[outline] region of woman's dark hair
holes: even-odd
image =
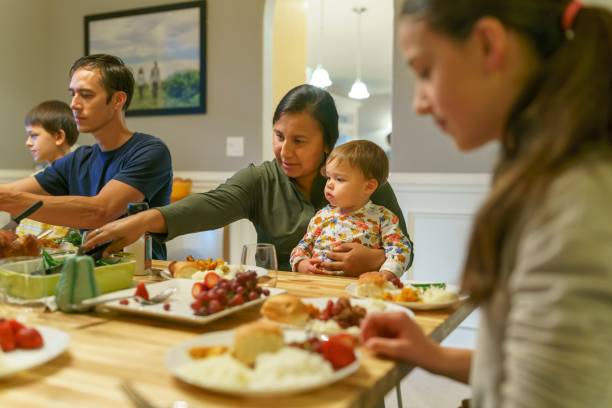
[[[127,96],[123,109],[126,112],[131,102],[134,90],[134,85],[135,81],[132,72],[119,57],[106,54],[95,54],[82,57],[73,63],[69,73],[71,78],[77,69],[85,69],[90,70],[99,69],[101,76],[101,83],[107,93],[107,103],[110,102],[112,96],[115,92],[120,91],[125,92]]]
[[[71,108],[65,102],[54,100],[42,102],[31,109],[26,115],[24,121],[26,126],[42,126],[48,133],[56,134],[63,130],[65,134],[66,144],[72,147],[77,141],[79,134],[75,120],[74,120]]]
[[[540,63],[515,103],[507,120],[501,142],[500,158],[495,169],[491,191],[476,217],[469,245],[463,279],[463,287],[477,303],[489,298],[499,281],[505,240],[524,210],[529,207],[536,208],[554,180],[589,150],[609,152],[612,145],[612,38],[612,14],[604,8],[584,7],[578,12],[572,26],[573,36],[568,36],[561,23],[563,14],[570,0],[406,0],[401,15],[423,20],[433,29],[459,41],[466,39],[480,18],[489,17],[497,19],[506,27],[522,36],[539,56]]]
[[[294,113],[307,112],[318,122],[324,137],[324,143],[329,150],[333,149],[339,136],[338,123],[338,113],[332,96],[326,90],[310,85],[304,84],[293,88],[283,97],[276,108],[273,118],[273,125],[277,122],[284,113]]]

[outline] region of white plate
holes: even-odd
[[[350,301],[351,305],[355,305],[363,307],[367,310],[368,313],[385,312],[403,312],[407,314],[411,317],[414,317],[414,313],[410,310],[391,302],[366,298],[352,298]],[[321,310],[323,310],[326,306],[328,301],[331,300],[335,303],[338,299],[338,297],[321,297],[319,298],[302,298],[301,300],[305,303],[311,304]],[[380,310],[373,305],[374,302],[380,303],[384,308]]]
[[[455,305],[466,298],[466,296],[460,296],[457,300],[446,302],[435,303],[413,302],[407,302],[385,301],[387,302],[407,307],[413,310],[433,310],[447,308]],[[354,297],[359,298],[365,298],[357,295],[357,283],[350,283],[345,289],[347,293]],[[451,292],[458,293],[459,291],[457,287],[451,284],[447,284],[445,289]],[[416,281],[406,281],[402,283],[409,285],[413,283],[421,284],[430,282]]]
[[[166,366],[173,375],[185,382],[209,390],[234,395],[248,397],[268,397],[298,393],[325,386],[343,379],[357,371],[360,363],[360,356],[358,352],[355,353],[357,358],[355,362],[339,370],[335,371],[332,376],[320,382],[290,386],[278,386],[271,390],[260,390],[250,389],[237,385],[233,387],[207,383],[205,378],[195,378],[185,375],[181,372],[180,367],[193,361],[189,354],[189,349],[193,347],[212,346],[219,345],[232,346],[234,339],[234,330],[214,332],[202,335],[173,347],[166,355]],[[306,336],[303,330],[284,330],[285,343],[305,340]]]
[[[258,277],[264,276],[268,275],[268,270],[261,267],[255,266],[245,265],[230,264],[226,265],[230,268],[230,272],[237,272],[242,270],[246,271],[250,271],[252,270],[256,272]],[[166,279],[173,279],[173,276],[167,268],[160,271],[160,276]],[[222,274],[218,274],[222,277],[226,277]],[[218,273],[217,271],[213,270],[211,271]]]
[[[169,280],[145,285],[151,297],[169,287],[176,287],[177,291],[165,302],[170,304],[170,310],[166,311],[163,307],[163,303],[145,306],[139,304],[132,300],[126,305],[120,304],[118,300],[106,303],[102,307],[122,312],[175,321],[197,324],[206,324],[210,322],[243,309],[262,303],[267,298],[262,295],[259,299],[247,302],[239,306],[230,307],[212,315],[204,316],[195,315],[190,306],[194,300],[191,292],[194,281],[190,279],[173,279]],[[104,295],[106,297],[112,298],[116,296],[133,295],[136,288],[131,288],[114,292]],[[277,295],[286,292],[284,289],[274,288],[268,288],[271,296]]]
[[[43,338],[44,344],[42,348],[34,350],[27,350],[17,349],[13,351],[4,353],[0,357],[4,360],[0,365],[0,378],[14,374],[20,371],[29,369],[45,363],[53,359],[65,351],[69,344],[70,339],[66,332],[46,326],[34,326],[40,333]]]

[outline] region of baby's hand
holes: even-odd
[[[305,259],[299,262],[297,266],[297,272],[306,273],[321,273],[319,266],[321,262],[319,258],[312,258],[308,259]]]
[[[392,283],[398,288],[403,288],[403,284],[395,274],[389,271],[384,270],[380,272],[388,281]]]

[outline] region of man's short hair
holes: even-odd
[[[126,101],[123,107],[123,111],[127,110],[131,102],[134,90],[134,86],[135,80],[132,72],[119,57],[106,54],[95,54],[86,56],[80,58],[74,62],[70,70],[70,77],[72,77],[75,71],[79,69],[85,69],[90,70],[99,69],[101,76],[101,84],[108,94],[107,103],[110,102],[112,96],[115,92],[120,91],[125,92],[127,96]]]
[[[328,157],[326,163],[336,162],[339,164],[345,161],[352,167],[359,169],[367,179],[375,179],[380,187],[387,181],[389,170],[389,162],[384,150],[375,143],[365,140],[354,140],[346,143],[334,148]]]
[[[42,102],[31,109],[26,115],[24,121],[26,126],[42,126],[48,132],[52,134],[58,133],[63,130],[65,134],[66,143],[72,147],[77,141],[79,134],[71,109],[65,102],[54,100]]]

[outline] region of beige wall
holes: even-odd
[[[261,158],[262,98],[262,32],[264,0],[208,0],[207,53],[207,114],[128,118],[128,128],[159,136],[169,145],[172,154],[175,170],[208,171],[233,171],[250,162],[259,162]],[[68,102],[68,70],[72,62],[84,53],[84,15],[182,2],[178,0],[3,0],[0,30],[3,58],[0,68],[0,89],[2,93],[0,104],[0,130],[3,140],[11,139],[0,151],[0,168],[27,169],[33,165],[23,145],[24,138],[22,119],[28,108],[44,99],[60,99]],[[229,136],[243,136],[245,140],[245,158],[225,158],[225,139]],[[82,143],[93,143],[93,138],[88,135],[82,138]]]
[[[47,95],[46,70],[49,54],[47,44],[47,34],[50,24],[47,18],[46,0],[3,0],[0,4],[2,8],[0,15],[0,50],[2,57],[0,64],[0,168],[20,168],[25,169],[33,167],[31,157],[24,145],[25,137],[23,119],[28,110]]]
[[[483,173],[491,171],[497,152],[497,146],[492,144],[471,153],[465,153],[459,152],[448,135],[442,133],[429,117],[420,117],[412,110],[412,96],[414,87],[413,75],[407,67],[399,50],[396,36],[394,35],[393,87],[392,108],[392,141],[391,171],[440,173],[447,172],[472,173]],[[396,11],[401,8],[404,0],[396,0]]]
[[[207,55],[208,113],[203,115],[164,116],[128,119],[129,128],[151,133],[165,139],[171,150],[176,170],[195,171],[233,171],[250,162],[259,162],[265,147],[262,143],[263,16],[265,0],[208,0]],[[0,18],[0,50],[3,56],[0,68],[0,131],[2,143],[0,151],[0,169],[30,169],[33,163],[24,146],[23,117],[29,108],[44,99],[54,98],[68,101],[67,72],[71,63],[83,53],[83,15],[178,2],[183,0],[2,0]],[[458,152],[449,138],[436,129],[430,119],[417,117],[411,109],[412,77],[394,44],[393,89],[393,136],[392,170],[398,172],[488,172],[496,156],[496,147],[492,145],[475,153],[465,154]],[[225,158],[225,140],[227,136],[245,136],[245,158]],[[592,0],[587,3],[611,6],[612,0]],[[85,135],[81,143],[91,143],[94,139]],[[394,0],[399,8],[403,0]]]
[[[274,108],[288,90],[298,85],[303,84],[306,80],[305,70],[306,66],[306,39],[307,18],[303,0],[281,0],[275,2],[274,15],[272,71],[273,94],[273,102]]]
[[[463,153],[458,151],[448,136],[439,131],[430,118],[419,117],[412,109],[413,75],[406,66],[395,39],[394,50],[393,75],[393,107],[392,116],[393,130],[391,166],[393,171],[410,172],[458,172],[462,173],[481,172],[487,172],[491,170],[497,154],[497,144],[490,144],[472,153]],[[584,3],[612,8],[612,0],[586,0]],[[395,0],[396,10],[401,8],[404,0]]]

